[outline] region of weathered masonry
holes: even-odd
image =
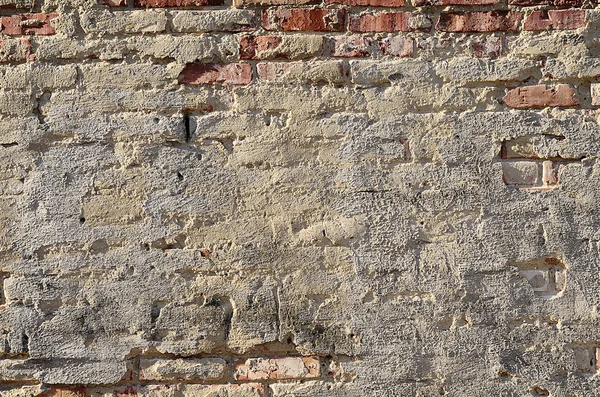
[[[600,383],[600,4],[584,0],[0,0],[0,397],[398,397],[411,396],[595,396]]]

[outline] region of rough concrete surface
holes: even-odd
[[[0,0],[0,397],[191,397],[595,396],[600,394],[600,39],[600,5],[576,0],[183,0]]]

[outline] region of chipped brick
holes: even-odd
[[[300,31],[339,31],[343,30],[345,22],[345,10],[341,9],[316,9],[318,8],[306,9],[272,9],[264,10],[262,16],[262,26],[267,30]]]
[[[232,64],[190,64],[185,67],[180,77],[180,83],[193,85],[221,83],[235,85],[243,85],[250,84],[252,80],[252,70],[250,64],[240,63]]]
[[[545,85],[540,85],[520,87],[508,91],[503,100],[509,107],[521,109],[532,108],[555,107],[566,107],[579,106],[579,102],[574,97],[574,91],[569,85],[563,84],[559,84],[554,88],[549,88]]]
[[[282,358],[255,358],[237,362],[235,365],[235,378],[242,381],[263,380],[300,379],[305,379],[316,378],[320,376],[320,363],[317,358],[309,357],[286,357]]]
[[[488,12],[442,13],[435,29],[440,31],[451,32],[469,33],[476,32],[491,32],[498,31],[505,32],[510,31],[512,32],[517,31],[522,17],[522,13],[501,11],[492,11]]]

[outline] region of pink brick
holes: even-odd
[[[440,31],[451,32],[470,33],[479,32],[510,31],[517,31],[522,17],[522,13],[501,11],[493,11],[489,12],[475,12],[453,13],[442,13],[435,28]]]
[[[283,39],[279,36],[245,36],[240,39],[240,59],[255,59],[260,52],[277,48],[281,43]]]
[[[262,380],[299,379],[305,379],[316,378],[320,376],[320,363],[318,358],[310,357],[287,357],[283,358],[255,358],[237,362],[234,367],[236,380],[245,381]]]
[[[548,29],[559,30],[574,30],[586,26],[585,14],[585,10],[551,10],[547,12],[541,11],[533,11],[525,20],[523,28],[525,30],[544,30]]]
[[[502,163],[504,183],[508,185],[525,186],[532,186],[540,184],[540,174],[539,165],[537,162],[529,161],[516,161],[512,162],[506,162]]]
[[[366,13],[358,15],[351,15],[349,23],[349,30],[355,32],[407,32],[411,30],[408,25],[409,13],[403,12],[382,12],[378,13]]]
[[[414,55],[415,41],[413,38],[405,37],[393,36],[395,37],[388,37],[380,41],[380,47],[385,55],[388,55],[400,57],[411,57]]]
[[[580,105],[574,98],[574,91],[568,84],[559,84],[554,88],[547,88],[546,85],[540,85],[520,87],[508,91],[503,100],[509,107],[522,109],[527,108],[560,107],[569,107]]]
[[[345,22],[345,10],[341,9],[298,8],[294,9],[271,9],[263,10],[262,19],[262,25],[264,29],[269,30],[298,31],[343,31]]]
[[[20,14],[2,17],[0,19],[0,33],[16,36],[25,35],[54,35],[56,32],[50,21],[58,17],[58,14],[45,14],[39,13],[37,14]]]
[[[234,63],[230,64],[190,64],[185,67],[180,77],[179,83],[195,85],[221,83],[235,85],[243,85],[250,84],[252,80],[252,70],[250,64],[240,63]]]
[[[332,56],[337,57],[363,57],[371,55],[372,49],[372,39],[370,38],[356,35],[354,36],[339,36],[332,38],[333,49],[332,50]]]

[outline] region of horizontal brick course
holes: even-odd
[[[544,30],[548,29],[557,30],[572,30],[584,27],[586,25],[585,16],[585,10],[551,10],[549,11],[534,11],[525,19],[523,27],[524,30]]]
[[[488,12],[442,13],[435,29],[441,31],[463,33],[487,32],[502,31],[500,32],[510,31],[514,32],[518,30],[522,17],[522,13],[502,11],[492,11]]]
[[[140,359],[140,380],[147,381],[171,381],[175,380],[180,381],[217,381],[224,378],[227,364],[225,360],[217,358],[207,358],[203,359]]]
[[[423,6],[427,5],[434,6],[460,5],[465,6],[479,6],[499,4],[500,0],[413,0],[415,6]]]
[[[180,83],[185,84],[197,85],[202,84],[212,84],[219,83],[235,85],[243,85],[250,84],[252,80],[252,69],[249,64],[241,63],[233,64],[190,64],[185,67],[179,79]]]
[[[344,9],[331,9],[304,8],[300,9],[272,9],[264,10],[262,14],[262,25],[264,29],[269,30],[298,31],[342,31],[345,26],[345,22],[346,14]]]
[[[174,7],[183,7],[206,6],[216,6],[225,4],[223,0],[135,0],[133,4],[137,7],[155,8]]]
[[[299,59],[311,57],[315,57],[321,55],[323,48],[323,37],[314,35],[296,35],[290,36],[287,35],[283,36],[244,36],[240,38],[240,59]]]
[[[339,4],[347,6],[361,6],[384,7],[401,7],[405,5],[405,0],[325,0],[326,4]]]
[[[16,15],[0,17],[0,33],[12,36],[31,35],[38,35],[42,36],[49,35],[53,35],[56,33],[55,28],[51,25],[51,21],[57,18],[59,14],[45,14],[40,13],[36,14],[16,14]]]
[[[540,85],[520,87],[509,90],[504,97],[503,100],[509,107],[522,109],[531,108],[556,107],[567,107],[578,106],[579,102],[574,99],[574,91],[569,85],[563,84],[559,84],[555,87],[549,88],[545,85]]]
[[[408,21],[410,14],[405,12],[384,12],[376,13],[372,12],[358,15],[351,15],[349,21],[349,30],[353,32],[406,32],[410,31],[409,25]]]
[[[235,364],[235,379],[243,381],[293,379],[306,379],[315,378],[320,376],[320,363],[317,358],[307,357],[286,357],[284,358],[257,358],[240,361]]]

